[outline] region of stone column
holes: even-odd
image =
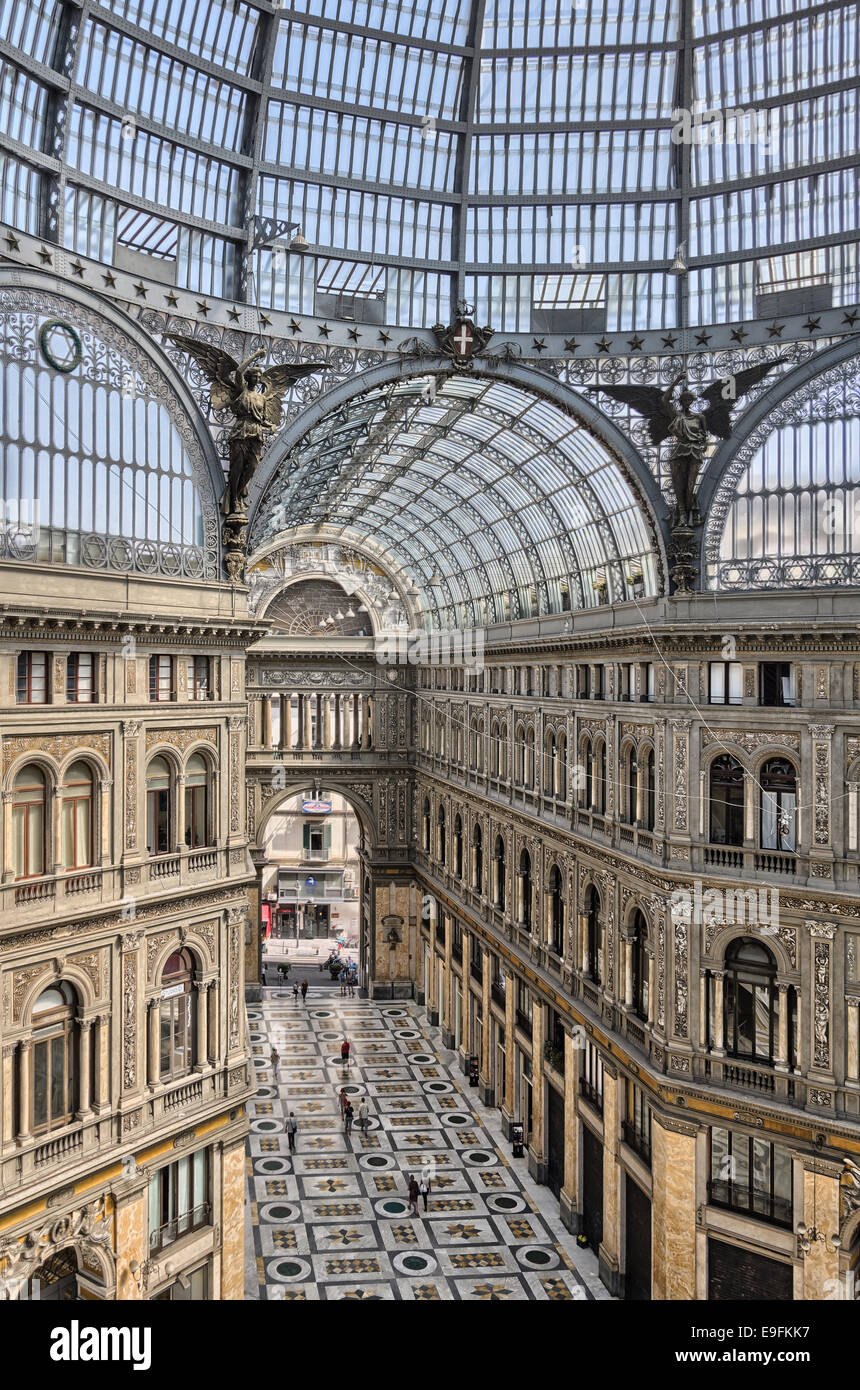
[[[97,1068],[97,1098],[96,1107],[100,1112],[110,1108],[110,1077],[109,1056],[110,1034],[110,1014],[101,1014],[98,1019],[98,1045]]]
[[[321,697],[323,701],[325,719],[324,722],[324,745],[326,749],[331,749],[333,744],[332,729],[332,697],[328,692]]]
[[[93,856],[94,862],[98,862],[95,856],[100,855],[101,866],[108,866],[112,861],[111,845],[112,837],[111,792],[113,785],[113,780],[109,778],[100,778],[99,782],[100,802],[99,826],[100,830],[100,846],[93,846]]]
[[[437,985],[438,981],[436,963],[436,930],[438,917],[437,900],[431,896],[429,904],[428,934],[429,940],[429,977],[427,983],[427,998],[426,1005],[428,1021],[431,1026],[437,1026],[439,1022],[439,1005]]]
[[[4,861],[3,882],[10,882],[14,879],[13,858],[12,811],[12,793],[5,790],[2,794],[3,807]]]
[[[18,1117],[18,1133],[17,1138],[18,1144],[22,1146],[29,1142],[31,1135],[31,1065],[32,1043],[31,1039],[24,1039],[18,1045],[19,1112]]]
[[[462,1068],[465,1073],[468,1069],[468,1060],[472,1047],[471,1031],[471,933],[464,929],[462,935],[462,1023],[461,1040]]]
[[[621,1291],[620,1256],[620,1188],[621,1171],[617,1162],[618,1135],[624,1082],[615,1069],[604,1060],[603,1067],[603,1216],[602,1239],[598,1254],[600,1278],[612,1294],[617,1296]]]
[[[699,974],[699,1047],[707,1050],[708,1037],[707,1032],[707,981],[708,973],[707,969],[700,969]],[[650,1012],[650,983],[651,963],[649,958],[649,1014]]]
[[[60,787],[56,786],[49,791],[50,804],[50,821],[48,827],[45,862],[45,873],[59,873],[62,869],[62,792]]]
[[[278,746],[281,751],[289,748],[289,738],[291,718],[291,697],[287,694],[281,693],[279,697],[280,717],[280,722]]]
[[[440,1007],[443,1046],[452,1049],[454,1044],[453,991],[452,946],[453,922],[450,913],[445,913],[445,936],[443,982],[443,996]]]
[[[725,1056],[724,1018],[724,991],[725,971],[714,971],[710,973],[714,982],[714,1045],[712,1049],[713,1055]]]
[[[79,1103],[77,1118],[82,1120],[91,1110],[91,1052],[93,1019],[81,1019],[79,1023],[80,1034],[79,1039]]]
[[[543,1049],[544,1045],[544,1006],[534,1001],[532,1011],[532,1077],[533,1096],[532,1100],[533,1116],[531,1139],[528,1150],[528,1167],[530,1175],[539,1183],[546,1183],[545,1109],[544,1100],[545,1085]]]
[[[149,1179],[147,1175],[136,1173],[131,1178],[119,1178],[112,1187],[117,1265],[116,1299],[120,1300],[139,1301],[145,1297],[148,1263],[147,1233],[148,1219],[147,1204]],[[132,1264],[137,1268],[137,1274],[132,1271]]]
[[[360,695],[357,691],[352,694],[352,736],[351,747],[354,749],[360,749],[360,719],[359,715],[360,707]]]
[[[241,1138],[238,1142],[225,1143],[221,1149],[221,1214],[222,1236],[220,1268],[221,1272],[221,1286],[219,1298],[225,1301],[242,1300],[244,1296],[244,1247],[245,1231],[244,1198],[245,1146]]]
[[[846,1018],[846,1081],[850,1084],[856,1085],[860,1080],[860,996],[845,994]]]
[[[297,691],[297,711],[296,740],[293,746],[295,751],[300,751],[303,747],[304,700],[305,699],[303,691]]]
[[[316,717],[312,745],[314,750],[320,750],[323,745],[323,698],[320,692],[316,691],[309,698],[313,700]]]
[[[364,696],[362,701],[363,705],[363,721],[361,735],[361,749],[366,750],[371,749],[371,706],[370,697]]]
[[[784,981],[778,981],[778,1014],[777,1043],[774,1061],[775,1068],[783,1071],[788,1070],[788,996],[789,984]]]
[[[805,1300],[831,1300],[839,1287],[839,1249],[833,1249],[831,1237],[840,1231],[840,1176],[843,1170],[842,1164],[811,1156],[803,1157],[803,1221],[810,1232],[814,1226],[824,1239],[812,1240],[809,1250],[803,1255],[802,1290],[798,1296]]]
[[[658,1301],[696,1301],[696,1126],[652,1112],[652,1299]]]
[[[201,981],[196,981],[195,997],[197,1033],[197,1046],[195,1062],[198,1069],[205,1069],[208,1065],[208,999],[209,983]]]
[[[653,1026],[655,1017],[655,956],[653,950],[648,950],[647,954],[648,962],[648,997],[647,1020],[648,1026]]]
[[[148,1083],[151,1088],[156,1088],[160,1078],[160,999],[154,998],[148,1001],[147,1012],[147,1046],[148,1068]]]
[[[633,992],[633,941],[630,936],[625,935],[620,938],[620,946],[623,954],[624,984],[624,1002],[627,1009],[632,1009],[634,1003]]]
[[[506,1138],[510,1138],[510,1126],[516,1112],[514,1093],[515,1081],[515,1056],[516,1052],[515,1033],[515,998],[516,984],[515,977],[509,975],[505,995],[505,1061],[504,1094],[502,1101],[502,1124]]]
[[[262,706],[262,741],[263,747],[269,749],[273,747],[272,728],[271,705],[271,697],[267,695],[263,697]]]
[[[578,1222],[578,1122],[576,1108],[576,1099],[581,1049],[577,1044],[582,1031],[567,1027],[565,1031],[564,1114],[565,1122],[564,1145],[564,1178],[560,1196],[560,1211],[562,1222],[569,1231],[576,1233]]]
[[[488,952],[483,951],[482,963],[483,967],[482,988],[482,1032],[480,1054],[481,1059],[480,1068],[479,1087],[481,1099],[485,1105],[492,1104],[493,1098],[489,1083],[491,1036],[491,1012],[490,1008],[491,990],[490,957]]]
[[[343,701],[344,697],[339,693],[335,693],[333,698],[334,700],[334,730],[333,749],[337,751],[341,750],[342,746],[342,731]]]

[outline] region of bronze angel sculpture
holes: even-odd
[[[651,441],[658,446],[668,437],[675,441],[669,458],[669,470],[676,504],[672,527],[689,527],[699,523],[696,499],[696,485],[704,460],[710,436],[726,439],[730,438],[733,424],[731,414],[733,404],[745,395],[777,365],[786,359],[780,356],[758,365],[715,380],[697,394],[709,403],[702,412],[691,409],[698,395],[687,387],[685,372],[680,373],[664,391],[657,387],[638,385],[605,385],[588,389],[592,395],[602,392],[631,406],[646,418]],[[672,397],[682,381],[684,385],[675,402]]]
[[[308,375],[329,369],[326,363],[292,363],[272,366],[264,371],[253,365],[266,351],[261,348],[239,364],[219,347],[182,335],[170,333],[165,336],[195,359],[211,385],[210,397],[213,410],[229,409],[234,419],[228,436],[230,468],[221,508],[226,516],[244,513],[249,485],[259,463],[268,437],[276,432],[281,423],[283,397],[294,382]]]

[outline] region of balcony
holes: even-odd
[[[755,1189],[724,1180],[710,1180],[708,1184],[708,1198],[711,1205],[752,1217],[786,1229],[791,1229],[793,1221],[793,1205],[791,1199],[780,1197],[768,1191]]]
[[[645,1136],[630,1122],[625,1120],[622,1124],[622,1130],[624,1141],[631,1150],[650,1168],[651,1164],[651,1147],[650,1140]]]
[[[181,863],[181,855],[163,855],[152,860],[149,865],[149,881],[161,881],[167,878],[179,876]]]
[[[102,871],[98,869],[88,869],[82,872],[74,873],[63,880],[65,896],[78,896],[100,891],[102,884]]]
[[[211,1224],[211,1204],[207,1202],[198,1205],[187,1212],[167,1222],[150,1232],[150,1253],[155,1253],[163,1250],[185,1235],[205,1227]]]
[[[759,1092],[763,1094],[775,1094],[775,1076],[767,1070],[725,1063],[723,1067],[723,1080],[727,1085],[741,1087]]]
[[[15,887],[15,906],[25,906],[46,902],[54,896],[55,886],[53,879],[42,879],[37,881],[25,882]]]

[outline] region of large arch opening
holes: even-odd
[[[256,484],[250,550],[257,553],[300,528],[323,528],[357,545],[377,544],[409,579],[428,627],[480,626],[652,596],[662,592],[664,571],[653,483],[619,439],[610,444],[596,411],[550,378],[535,381],[536,373],[412,371],[402,366],[329,394],[281,438],[279,455],[265,463]]]

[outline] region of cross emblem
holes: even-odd
[[[463,357],[468,356],[471,347],[473,342],[473,336],[470,324],[466,321],[460,321],[457,331],[454,336],[453,341],[459,355]]]

